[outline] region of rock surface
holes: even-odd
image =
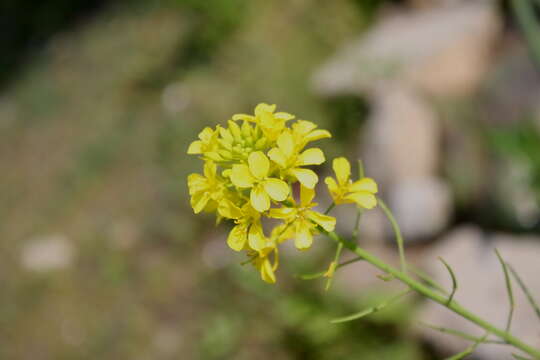
[[[67,268],[72,264],[75,253],[75,250],[71,242],[63,235],[52,235],[34,239],[28,242],[22,249],[20,262],[22,266],[27,270],[38,272],[45,272],[53,270],[59,270]]]
[[[436,258],[442,256],[453,269],[458,280],[458,289],[454,298],[466,308],[500,328],[505,327],[509,307],[504,278],[501,267],[494,252],[494,248],[498,249],[504,260],[516,270],[538,300],[540,296],[540,284],[537,280],[540,269],[540,238],[533,237],[502,235],[486,236],[476,227],[467,226],[456,229],[426,254],[426,268],[438,282],[451,289],[450,275]],[[529,305],[522,291],[514,281],[515,310],[511,330],[519,339],[540,348],[540,320]],[[483,330],[449,311],[445,308],[432,302],[426,302],[420,316],[421,320],[430,324],[459,330],[477,336],[483,336]],[[422,334],[439,347],[453,353],[463,351],[468,345],[467,341],[426,328],[421,328]],[[493,345],[481,345],[475,353],[482,359],[496,360],[511,359],[512,350],[509,346]]]
[[[371,93],[385,83],[397,81],[405,82],[429,93],[439,95],[460,95],[474,90],[483,76],[488,63],[489,53],[501,27],[501,21],[497,15],[495,3],[488,1],[468,1],[453,6],[437,7],[387,17],[375,26],[364,36],[345,47],[317,72],[314,78],[314,87],[318,93],[329,96],[344,94]]]

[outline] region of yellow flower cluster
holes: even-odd
[[[198,154],[204,162],[203,174],[192,174],[187,178],[193,212],[216,212],[218,219],[231,219],[235,224],[227,238],[228,247],[236,251],[246,251],[252,264],[258,269],[264,281],[272,283],[276,282],[275,271],[278,265],[278,244],[293,238],[296,247],[300,250],[308,249],[320,228],[330,232],[334,230],[336,219],[312,209],[318,204],[313,202],[318,175],[306,166],[322,164],[326,159],[320,148],[305,148],[310,142],[331,137],[329,131],[318,129],[314,123],[303,120],[294,120],[294,116],[288,113],[275,111],[276,106],[262,103],[255,107],[254,115],[237,114],[233,116],[226,127],[218,126],[214,129],[207,127],[199,135],[199,139],[189,145],[188,154]],[[345,158],[334,159],[334,169],[338,179],[337,183],[331,178],[325,179],[335,203],[355,202],[360,206],[370,208],[376,205],[374,194],[377,190],[373,180],[365,178],[353,183],[350,179],[350,166]],[[269,236],[265,235],[262,224],[269,225],[266,219],[276,219],[278,223],[270,232]],[[292,193],[299,183],[298,200]]]

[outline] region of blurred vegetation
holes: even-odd
[[[57,1],[42,8],[57,17],[43,20],[43,12],[14,1],[3,15],[33,13],[20,24],[13,17],[14,45],[6,44],[12,53],[4,59],[4,80],[25,55],[39,31],[41,41],[60,29],[65,30],[51,38],[7,87],[0,98],[0,246],[2,257],[0,264],[0,358],[5,359],[190,359],[328,359],[351,358],[374,359],[429,359],[423,346],[405,330],[413,304],[403,304],[364,321],[331,327],[327,320],[371,304],[380,294],[346,297],[338,292],[322,293],[320,282],[303,283],[284,275],[278,288],[262,284],[255,273],[238,266],[240,260],[223,247],[225,230],[215,230],[211,221],[193,217],[186,195],[185,176],[199,168],[185,154],[187,146],[203,126],[223,121],[235,112],[248,112],[259,101],[277,102],[282,108],[333,129],[339,135],[325,146],[330,157],[347,147],[347,136],[368,112],[366,105],[345,98],[322,102],[309,92],[309,75],[339,44],[369,25],[382,1],[224,1],[172,1],[134,2],[106,7],[68,32],[66,27],[99,3]],[[67,237],[76,254],[67,268],[40,272],[26,267],[20,261],[28,247],[50,235],[59,233]],[[303,264],[293,258],[288,273],[325,267],[328,259],[314,251],[312,263]]]

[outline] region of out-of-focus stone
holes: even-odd
[[[387,183],[412,177],[426,177],[435,173],[439,156],[440,125],[434,111],[425,100],[412,90],[406,87],[396,86],[383,91],[374,99],[373,104],[372,114],[368,120],[364,134],[363,148],[361,152],[365,158],[365,163],[370,172],[370,176],[374,177],[380,182]]]
[[[476,88],[483,76],[489,60],[489,52],[499,33],[501,21],[497,15],[495,3],[490,1],[470,1],[451,6],[439,7],[391,16],[383,20],[365,35],[342,49],[314,75],[314,88],[318,93],[328,96],[345,94],[370,93],[389,82],[404,82],[435,95],[460,95],[468,93]]]
[[[31,240],[23,246],[21,253],[21,265],[28,270],[38,272],[45,272],[53,270],[59,270],[67,268],[72,264],[75,254],[75,250],[72,243],[63,235],[58,234],[38,238]]]
[[[440,255],[452,267],[458,280],[458,289],[454,298],[466,308],[502,329],[505,327],[509,306],[503,273],[493,249],[498,248],[505,261],[513,266],[527,284],[532,293],[539,298],[540,284],[536,279],[540,273],[540,238],[523,236],[497,235],[487,238],[477,227],[461,227],[450,234],[424,256],[426,260],[425,266],[438,282],[451,289],[450,275],[437,259]],[[519,338],[532,345],[540,347],[539,328],[540,321],[529,305],[526,298],[514,281],[515,310],[511,330]],[[483,330],[436,303],[426,302],[420,316],[422,321],[435,325],[459,330],[477,336],[483,336]],[[470,344],[468,342],[454,336],[442,334],[429,328],[420,328],[421,333],[440,348],[452,353],[460,352]],[[489,345],[481,345],[475,352],[480,359],[503,360],[512,358],[511,352],[515,351],[507,346]]]
[[[486,115],[481,117],[487,124],[501,126],[512,125],[521,121],[537,109],[540,111],[540,74],[532,60],[527,46],[521,38],[516,36],[509,38],[501,51],[501,55],[497,57],[497,61],[488,75],[485,84],[482,88],[480,98],[481,112]]]
[[[389,204],[400,226],[404,238],[410,240],[423,239],[440,232],[447,226],[451,216],[452,206],[452,201],[451,192],[448,185],[441,180],[434,177],[408,179],[391,184],[388,193]]]

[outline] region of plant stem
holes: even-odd
[[[422,295],[446,307],[450,310],[503,340],[507,343],[540,360],[540,349],[537,349],[523,342],[505,330],[500,329],[483,319],[477,316],[461,306],[454,300],[447,304],[448,298],[434,291],[420,282],[414,279],[405,273],[389,265],[382,260],[352,242],[342,238],[334,232],[324,232],[333,240],[344,245],[348,249],[357,255],[381,270],[393,276],[408,286],[413,290]]]

